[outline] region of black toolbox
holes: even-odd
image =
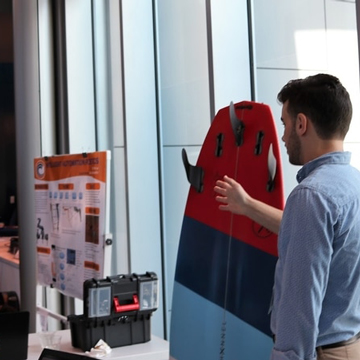
[[[158,307],[158,280],[157,275],[153,272],[147,272],[141,275],[135,274],[110,276],[104,279],[90,279],[85,281],[83,290],[84,300],[84,315],[69,315],[68,318],[70,324],[71,338],[72,346],[88,352],[101,339],[107,343],[111,348],[116,347],[146,342],[151,339],[151,325],[150,321],[152,314]]]

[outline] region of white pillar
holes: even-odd
[[[40,110],[38,44],[38,26],[37,0],[13,0],[14,51],[15,112],[16,124],[17,180],[17,200],[19,223],[20,251],[20,273],[21,309],[30,311],[30,332],[35,332],[36,325],[36,231],[34,189],[33,158],[40,156]]]

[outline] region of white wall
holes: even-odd
[[[269,104],[273,111],[277,124],[279,136],[282,136],[283,127],[280,122],[281,112],[281,106],[277,103],[276,96],[284,84],[291,79],[304,77],[321,72],[331,73],[339,78],[348,90],[352,99],[354,111],[352,125],[346,140],[346,149],[353,150],[353,164],[360,168],[360,144],[358,135],[359,131],[359,69],[355,9],[355,2],[348,2],[332,0],[306,0],[296,1],[278,0],[274,8],[274,3],[266,0],[253,1],[254,23],[254,30],[256,49],[256,72],[257,80],[256,85],[257,101]],[[296,183],[295,175],[300,168],[289,164],[285,148],[281,146],[286,198]]]

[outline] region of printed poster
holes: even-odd
[[[107,158],[110,153],[105,151],[84,154],[64,155],[38,158],[34,159],[36,231],[38,274],[38,281],[39,285],[55,287],[63,294],[83,299],[83,281],[90,278],[102,278],[104,267],[104,249],[106,205],[106,190]]]

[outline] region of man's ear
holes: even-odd
[[[295,125],[297,134],[300,136],[304,135],[306,133],[308,125],[308,118],[303,113],[299,113],[297,116]]]

